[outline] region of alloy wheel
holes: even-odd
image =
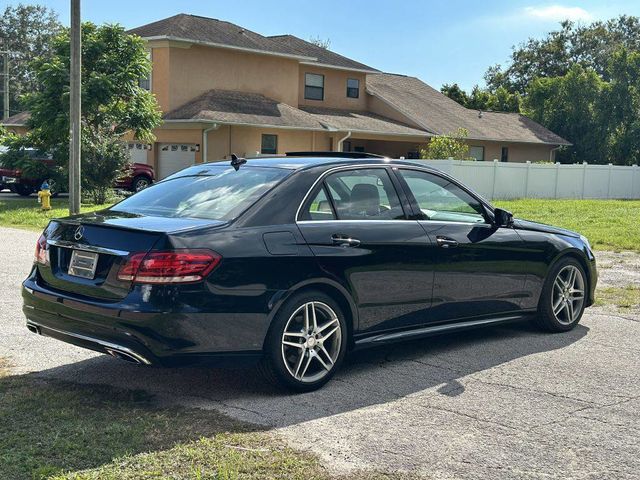
[[[567,265],[559,271],[553,284],[552,305],[552,311],[557,321],[564,325],[569,325],[578,319],[582,311],[585,295],[585,281],[582,273],[579,268],[574,265]]]
[[[138,192],[148,187],[150,182],[147,179],[141,178],[136,181],[136,182],[134,186],[135,191]]]
[[[300,382],[309,383],[315,382],[323,378],[332,370],[339,355],[342,343],[342,330],[340,322],[334,310],[323,302],[312,301],[305,303],[293,312],[286,325],[281,339],[283,361],[290,375]]]

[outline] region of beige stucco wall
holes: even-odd
[[[213,161],[225,159],[233,153],[241,157],[255,156],[261,149],[262,134],[273,134],[278,136],[278,154],[283,154],[289,151],[329,150],[329,137],[327,133],[301,130],[292,130],[223,125],[216,130],[208,133],[207,161]]]
[[[495,159],[501,160],[501,149],[503,146],[509,148],[508,162],[518,162],[520,163],[528,161],[534,162],[543,160],[550,161],[550,153],[554,146],[550,145],[544,145],[508,142],[500,142],[484,141],[468,140],[467,143],[474,146],[484,146],[485,149],[484,156],[485,161],[491,161]]]
[[[200,46],[164,42],[151,45],[153,62],[152,88],[163,110],[167,111],[182,105],[197,96],[211,89],[235,90],[262,94],[272,99],[296,106],[298,97],[298,62],[295,60],[266,55],[261,55],[225,49]]]
[[[25,135],[29,129],[25,126],[8,126],[6,127],[5,127],[7,132],[16,134],[17,135]]]
[[[358,110],[366,110],[367,106],[367,100],[365,90],[365,73],[317,67],[310,65],[299,64],[298,89],[299,94],[298,101],[299,105],[305,105],[330,108]],[[306,73],[320,74],[324,76],[324,101],[304,99],[305,78]],[[360,85],[359,98],[350,98],[346,96],[347,90],[347,78],[359,79]]]

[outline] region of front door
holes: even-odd
[[[433,283],[433,271],[429,255],[429,238],[417,221],[407,219],[397,189],[387,169],[382,168],[348,168],[332,173],[316,186],[303,206],[298,224],[303,235],[312,250],[321,269],[345,286],[352,294],[357,306],[359,315],[358,333],[423,325],[430,306]]]
[[[419,222],[432,241],[435,274],[434,279],[433,302],[429,317],[430,322],[464,319],[473,317],[501,315],[519,311],[525,294],[524,289],[527,272],[527,264],[523,241],[513,228],[498,227],[490,222],[481,202],[454,182],[443,176],[417,169],[398,169],[398,176],[420,218]]]

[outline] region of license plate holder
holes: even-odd
[[[87,279],[94,279],[98,261],[98,255],[97,253],[81,250],[77,250],[73,249],[68,270],[69,275]]]

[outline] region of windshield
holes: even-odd
[[[208,167],[206,175],[175,177],[147,188],[113,206],[110,210],[121,212],[163,217],[186,218],[198,218],[214,220],[232,220],[291,172],[287,170],[275,168],[260,168],[244,167],[237,171],[232,168],[219,166],[214,168]]]

